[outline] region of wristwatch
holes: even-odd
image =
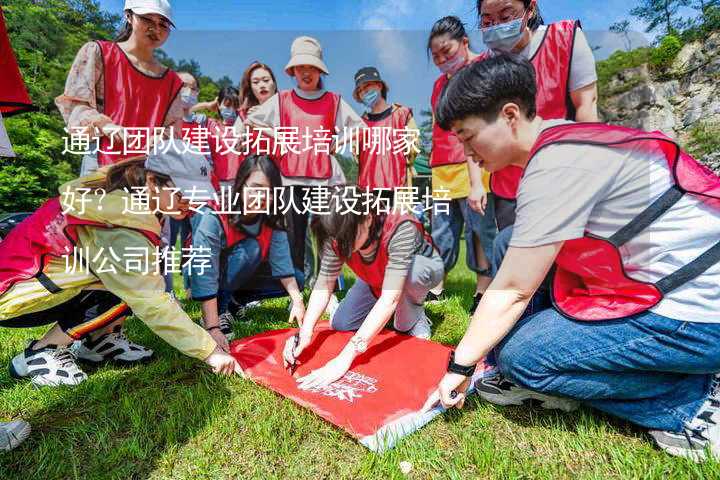
[[[364,353],[367,349],[367,341],[361,337],[356,335],[350,339],[350,343],[353,347],[356,353]]]
[[[474,374],[477,365],[466,366],[455,363],[455,351],[452,351],[450,355],[447,370],[448,372],[470,377]]]

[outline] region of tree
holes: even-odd
[[[617,34],[622,36],[625,44],[625,50],[629,52],[632,48],[632,43],[629,34],[630,21],[624,20],[612,24],[609,28],[610,32]]]
[[[689,0],[641,0],[640,5],[631,10],[630,14],[642,20],[648,24],[646,31],[647,33],[658,31],[662,34],[666,35],[676,33],[681,24],[681,20],[677,16],[678,9],[682,6],[687,5]]]

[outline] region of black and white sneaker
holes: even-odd
[[[224,334],[228,341],[232,341],[235,337],[232,327],[232,324],[235,319],[231,313],[227,312],[226,313],[220,314],[218,318],[219,322],[219,327],[220,331]]]
[[[76,341],[71,348],[78,359],[89,362],[98,363],[109,361],[125,364],[147,361],[153,356],[153,351],[129,340],[120,326],[117,326],[113,332],[101,336],[94,340],[87,338],[80,341]]]
[[[697,462],[704,461],[710,458],[720,461],[720,376],[716,374],[710,394],[694,418],[686,424],[681,432],[674,432],[659,430],[650,430],[649,433],[661,449],[672,455],[687,458]]]
[[[29,437],[31,430],[30,424],[22,420],[16,420],[11,422],[0,422],[0,451],[8,451],[13,449]]]
[[[479,379],[474,386],[479,395],[485,400],[491,403],[504,406],[511,405],[521,405],[527,400],[536,400],[540,402],[542,407],[548,409],[558,409],[568,412],[576,410],[579,404],[576,401],[564,398],[552,396],[530,390],[519,386],[507,379],[502,374],[498,374]]]
[[[11,376],[16,379],[29,378],[34,385],[41,386],[76,385],[86,380],[87,376],[77,365],[75,355],[69,348],[52,345],[38,349],[32,349],[37,341],[32,341],[25,350],[13,358],[9,368]]]

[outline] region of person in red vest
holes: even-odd
[[[525,170],[517,194],[517,216],[510,245],[499,270],[475,312],[466,333],[449,361],[448,371],[427,405],[440,399],[444,406],[461,406],[475,364],[495,347],[501,375],[478,381],[474,386],[485,400],[500,404],[519,404],[528,399],[539,399],[545,407],[572,410],[579,402],[647,428],[660,447],[670,453],[695,458],[720,457],[720,307],[720,176],[682,151],[675,141],[660,133],[594,123],[576,123],[565,120],[546,120],[537,115],[537,78],[532,63],[515,55],[502,54],[464,69],[450,83],[436,111],[439,124],[454,131],[474,161],[493,173],[513,164]],[[553,306],[518,321],[532,297],[551,268]]]
[[[176,73],[161,64],[155,57],[155,52],[166,42],[173,27],[171,6],[167,0],[126,0],[124,11],[125,24],[114,41],[87,42],[78,52],[68,75],[64,93],[54,100],[71,134],[80,132],[99,137],[98,155],[86,155],[83,161],[81,176],[101,166],[109,165],[146,151],[156,128],[167,128],[163,135],[168,136],[172,126],[174,135],[178,136],[182,117],[182,102],[179,94],[183,83]]]
[[[493,197],[486,195],[484,189],[475,200],[478,206],[471,208],[470,187],[472,174],[478,174],[479,170],[469,169],[462,146],[452,132],[445,131],[438,126],[433,114],[432,147],[430,160],[433,195],[435,199],[431,219],[433,240],[439,249],[445,264],[446,275],[453,269],[458,259],[463,229],[465,230],[466,262],[469,269],[476,273],[476,287],[471,312],[475,308],[491,279],[491,265],[489,259],[496,231],[493,219]],[[436,21],[429,35],[427,49],[441,74],[434,84],[430,102],[433,113],[443,89],[451,77],[467,65],[481,58],[472,52],[464,25],[458,17],[449,16]],[[438,300],[443,285],[431,292],[431,300]],[[482,186],[482,178],[477,178],[476,183]]]
[[[163,339],[183,353],[206,362],[217,372],[230,373],[240,371],[239,365],[219,348],[213,337],[192,321],[173,297],[166,293],[159,267],[153,260],[160,238],[160,217],[165,215],[180,219],[189,213],[189,200],[183,196],[209,185],[207,163],[200,154],[181,153],[173,142],[166,152],[127,160],[61,186],[59,197],[52,198],[10,232],[0,245],[0,328],[26,328],[55,324],[42,338],[33,341],[10,362],[10,372],[14,378],[27,378],[37,386],[77,385],[88,377],[77,364],[77,359],[92,363],[111,361],[127,364],[148,359],[153,352],[130,341],[121,330],[123,321],[132,313]]]
[[[371,190],[381,189],[380,193],[392,200],[394,189],[412,185],[412,165],[417,152],[417,127],[411,109],[396,103],[388,104],[387,99],[388,87],[375,67],[364,67],[355,74],[355,87],[352,98],[365,106],[366,111],[363,115],[363,119],[369,128],[365,130],[360,138],[358,161],[359,167],[357,184],[360,188]]]
[[[537,107],[539,115],[546,119],[566,119],[584,122],[597,122],[597,78],[595,58],[578,21],[564,20],[545,26],[536,0],[478,0],[476,4],[483,40],[488,49],[484,56],[505,52],[515,53],[531,61],[537,73]],[[490,187],[495,199],[495,214],[499,232],[494,243],[492,260],[493,268],[497,270],[508,247],[515,215],[515,199],[522,170],[514,165],[493,174],[490,180]],[[483,186],[475,184],[471,186],[471,197],[484,192]],[[548,306],[547,301],[531,305],[529,312]],[[479,170],[476,163],[468,162],[469,169]],[[538,302],[542,296],[536,296]]]
[[[442,281],[444,270],[442,259],[422,225],[414,215],[393,211],[387,214],[371,210],[367,215],[360,209],[341,207],[362,204],[363,194],[356,186],[334,187],[328,202],[330,214],[317,216],[313,221],[313,229],[322,247],[320,272],[309,299],[306,315],[302,320],[297,339],[291,337],[286,343],[283,354],[286,363],[293,364],[312,341],[314,327],[328,304],[337,278],[344,263],[353,271],[357,279],[330,320],[331,327],[336,330],[357,332],[343,350],[323,367],[297,380],[301,389],[325,386],[342,377],[350,367],[354,358],[365,350],[370,342],[391,319],[396,330],[419,338],[430,339],[431,325],[423,307],[429,290]]]
[[[324,61],[322,47],[317,39],[305,35],[295,39],[291,46],[291,57],[284,71],[295,80],[296,86],[292,89],[279,92],[248,114],[247,124],[254,128],[263,128],[274,136],[276,152],[280,157],[278,162],[284,186],[293,187],[287,191],[294,205],[290,210],[289,232],[294,265],[310,274],[313,268],[312,261],[309,255],[306,263],[306,243],[309,217],[308,200],[318,191],[317,187],[345,184],[345,176],[334,153],[352,140],[365,125],[361,117],[336,93],[325,90],[322,76],[330,73]],[[337,300],[333,295],[333,306],[337,305]],[[337,142],[332,138],[337,134]]]
[[[299,285],[303,282],[302,271],[297,272],[293,267],[283,215],[277,213],[273,200],[277,190],[281,185],[281,178],[277,168],[268,156],[250,155],[243,162],[238,170],[233,190],[238,193],[237,199],[228,206],[209,205],[202,207],[192,218],[192,247],[209,253],[208,264],[202,273],[185,270],[193,299],[201,302],[204,325],[210,332],[219,332],[214,337],[225,351],[229,349],[228,341],[234,338],[231,324],[233,317],[229,312],[231,294],[252,284],[254,290],[267,287],[256,274],[261,263],[269,264],[272,280],[264,283],[269,284],[279,281],[291,299],[290,321],[301,321],[305,312],[303,300]]]

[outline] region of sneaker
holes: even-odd
[[[713,380],[713,386],[710,394],[693,419],[685,424],[682,432],[674,432],[659,430],[650,430],[649,433],[661,449],[672,455],[686,458],[698,462],[712,458],[720,461],[720,376],[716,374]]]
[[[539,401],[542,407],[548,409],[558,409],[568,412],[576,410],[579,404],[573,400],[548,395],[521,387],[508,380],[502,374],[498,373],[495,375],[482,378],[474,384],[474,388],[483,399],[491,403],[504,406],[511,405],[522,405],[524,401],[532,399]]]
[[[473,298],[473,303],[469,311],[470,316],[472,317],[480,302],[483,295],[483,293],[476,293]]]
[[[15,448],[26,439],[29,437],[31,429],[30,425],[26,422],[22,420],[17,420],[10,422],[0,422],[0,451],[8,451]]]
[[[332,294],[329,302],[326,308],[325,312],[328,316],[331,320],[332,319],[340,304],[340,303],[335,294]]]
[[[220,314],[218,318],[220,331],[224,334],[228,341],[234,340],[235,336],[232,328],[232,324],[235,320],[235,317],[231,313],[227,312],[226,313]]]
[[[418,338],[429,340],[432,334],[431,329],[432,324],[429,318],[423,313],[422,317],[418,320],[411,330],[408,331],[407,334]]]
[[[153,355],[153,351],[143,346],[137,344],[129,340],[120,326],[117,326],[113,332],[101,336],[94,340],[87,338],[80,341],[76,341],[71,348],[79,360],[97,363],[108,361],[126,364],[141,362],[149,360]]]
[[[77,366],[75,354],[69,348],[52,345],[38,349],[32,349],[37,341],[32,341],[25,350],[12,359],[9,369],[12,377],[18,379],[29,377],[32,383],[37,386],[77,385],[85,380],[88,376]]]

